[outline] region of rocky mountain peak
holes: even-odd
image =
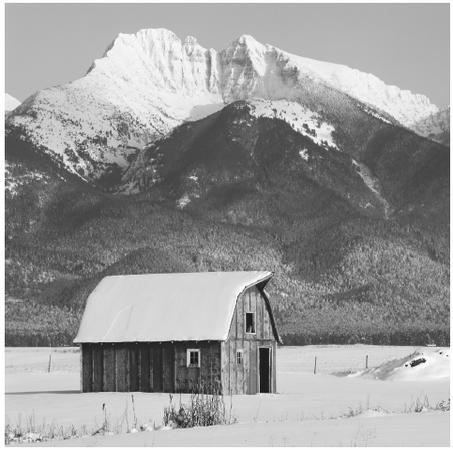
[[[8,128],[55,157],[72,171],[87,179],[96,179],[112,167],[126,168],[132,155],[154,140],[163,136],[183,122],[203,118],[234,101],[259,99],[294,101],[321,114],[325,113],[337,117],[344,116],[345,105],[375,117],[388,119],[407,126],[439,110],[425,97],[387,85],[376,77],[345,66],[318,61],[290,54],[270,45],[261,44],[248,34],[241,36],[220,52],[202,47],[193,36],[182,40],[168,29],[143,29],[134,34],[119,34],[100,59],[96,59],[85,77],[67,84],[43,90],[26,100],[21,108],[8,117]]]

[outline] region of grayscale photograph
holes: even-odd
[[[432,3],[24,3],[4,2],[4,259],[4,446],[108,447],[450,447],[450,2]]]

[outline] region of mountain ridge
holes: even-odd
[[[5,147],[6,171],[5,245],[6,345],[64,345],[72,343],[88,293],[104,276],[119,274],[271,269],[275,274],[268,288],[276,320],[286,344],[360,343],[419,345],[433,342],[449,344],[449,149],[407,128],[387,112],[334,87],[278,49],[258,43],[246,34],[221,54],[201,47],[194,38],[167,39],[169,32],[151,30],[138,35],[121,35],[81,80],[41,91],[28,98],[7,120]]]
[[[143,171],[143,188],[129,196],[105,193],[74,176],[66,177],[57,162],[11,135],[7,136],[8,167],[18,183],[6,192],[6,291],[12,300],[6,303],[7,345],[44,345],[50,337],[52,344],[69,344],[74,337],[87,296],[103,276],[117,274],[269,269],[276,273],[268,289],[278,325],[287,344],[358,343],[422,345],[429,342],[448,343],[449,211],[449,149],[390,123],[378,131],[360,158],[313,138],[312,127],[303,135],[286,120],[254,113],[249,101],[238,101],[199,121],[184,123],[140,153],[142,160],[136,162]],[[156,163],[160,180],[147,184]]]
[[[412,127],[417,133],[430,139],[448,146],[450,145],[450,107],[447,107],[420,120],[414,123]]]
[[[438,111],[426,97],[386,85],[376,77],[339,65],[317,61],[292,55],[268,44],[260,44],[250,36],[244,35],[237,39],[225,50],[204,49],[192,36],[182,40],[166,29],[144,29],[134,34],[119,34],[105,52],[103,57],[95,60],[85,76],[73,82],[36,92],[8,117],[7,130],[18,130],[23,138],[53,154],[67,166],[68,170],[87,180],[97,180],[105,175],[124,170],[139,151],[154,140],[163,136],[183,122],[200,119],[234,101],[258,98],[295,101],[312,109],[331,111],[333,107],[325,103],[329,97],[336,97],[337,111],[334,115],[339,118],[342,104],[353,99],[364,112],[380,119],[403,124]],[[319,106],[321,99],[325,106]]]

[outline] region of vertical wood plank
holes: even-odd
[[[154,374],[153,372],[154,378],[154,392],[163,392],[163,376],[162,369],[163,371],[162,364],[162,344],[157,344],[154,351],[154,363],[153,368]]]
[[[175,357],[176,383],[175,392],[185,392],[187,389],[188,380],[187,382],[187,372],[185,356],[186,356],[186,350],[185,346],[181,343],[177,343],[175,346]]]
[[[251,289],[251,307],[253,312],[257,313],[257,305],[255,292],[255,288]]]
[[[236,346],[236,351],[234,355],[233,363],[236,369],[235,371],[236,373],[236,385],[237,393],[239,394],[243,394],[244,392],[244,350],[242,342],[244,341],[236,341],[237,345]],[[243,359],[241,364],[237,364],[237,351],[240,351],[238,350],[242,350]]]
[[[245,291],[240,297],[237,302],[236,306],[237,316],[237,330],[236,339],[242,339],[244,336],[244,319],[245,315],[244,314],[244,304],[247,294]]]
[[[91,344],[82,344],[82,377],[83,383],[82,392],[92,392],[92,380],[93,378],[92,373],[93,369],[92,364],[92,349]]]
[[[231,395],[231,383],[230,370],[231,370],[229,362],[230,343],[229,339],[225,344],[224,351],[224,364],[226,377],[226,387],[227,395]]]
[[[237,394],[238,392],[237,365],[236,367],[235,360],[236,352],[237,344],[236,346],[237,341],[233,339],[230,343],[229,363],[231,369],[230,374],[231,380],[232,394]]]
[[[234,339],[237,335],[238,330],[237,329],[238,314],[237,313],[237,304],[234,310],[230,328],[229,335],[230,337],[234,337]]]
[[[262,303],[255,287],[253,289],[253,295],[255,303],[257,323],[256,326],[256,339],[261,340],[259,339],[263,339],[263,322],[264,322],[263,318],[263,314]]]
[[[113,392],[116,390],[115,377],[115,352],[114,345],[110,344],[105,344],[103,353],[104,357],[104,362],[103,385],[103,390],[109,392]]]
[[[215,359],[216,363],[215,368],[214,381],[216,386],[217,392],[220,392],[221,388],[221,346],[219,342],[215,342],[217,343],[214,343],[215,353]]]
[[[261,295],[261,301],[263,305],[264,313],[264,334],[263,338],[266,339],[272,339],[273,337],[271,329],[269,312],[265,299]]]
[[[275,393],[277,392],[277,383],[276,385],[277,379],[276,369],[277,353],[277,343],[274,341],[272,344],[272,392]]]
[[[168,365],[168,347],[166,344],[162,344],[161,348],[162,350],[162,372],[163,388],[163,392],[170,392],[169,389],[168,378],[170,373]]]
[[[209,351],[209,347],[203,345],[201,346],[198,344],[193,347],[196,348],[200,348],[200,361],[199,380],[198,384],[203,393],[207,391],[210,375],[212,368]]]
[[[245,394],[249,394],[249,376],[250,358],[249,341],[245,340],[244,340],[242,344],[243,345],[244,355],[244,361],[243,382],[243,393]]]
[[[258,346],[256,341],[250,341],[250,357],[251,355],[250,362],[250,393],[255,394],[258,392],[257,387],[257,381],[258,371],[257,364],[258,366],[257,348]]]
[[[116,391],[121,392],[127,392],[129,387],[128,372],[129,359],[128,354],[128,348],[126,344],[119,344],[115,346],[116,352],[115,358],[116,374]]]
[[[155,344],[153,343],[149,345],[149,386],[150,392],[155,392],[155,386],[154,367],[154,363],[155,359],[154,358],[155,348]]]
[[[175,392],[175,349],[173,344],[170,344],[168,348],[168,356],[169,374],[169,378],[168,382],[169,386],[169,392]]]
[[[139,363],[138,348],[138,344],[132,342],[129,346],[129,386],[128,391],[133,392],[138,391],[139,383]]]
[[[93,392],[101,392],[103,389],[103,344],[95,344],[92,346],[93,370]]]
[[[79,348],[80,350],[79,355],[80,373],[79,380],[80,392],[83,392],[83,346],[81,343]]]
[[[149,346],[146,342],[139,345],[140,368],[139,385],[139,390],[142,392],[150,392],[150,377]]]

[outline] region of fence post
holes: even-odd
[[[368,355],[366,355],[366,359],[365,368],[368,369]]]
[[[317,358],[315,355],[314,364],[314,374],[316,374],[317,364]]]
[[[49,353],[48,369],[49,374],[51,370],[51,353]]]

